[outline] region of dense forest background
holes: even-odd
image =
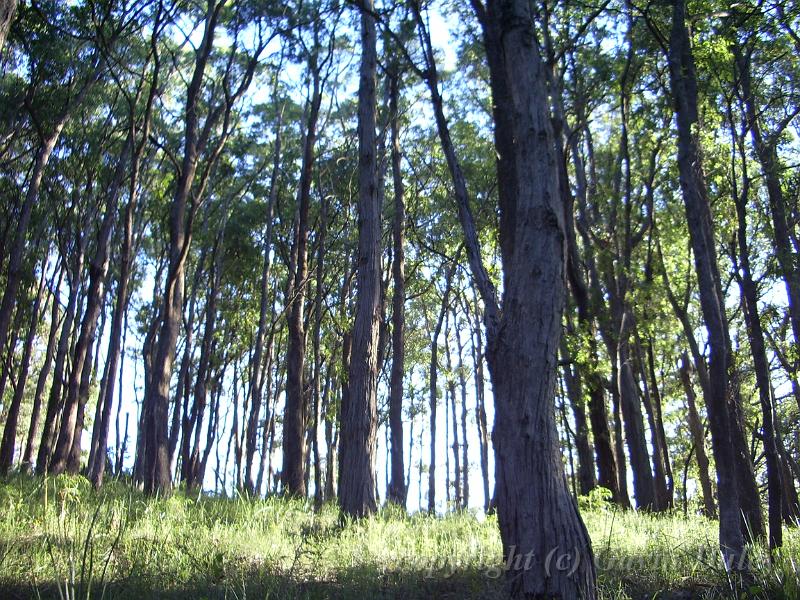
[[[362,516],[391,501],[413,511],[497,510],[505,553],[511,548],[590,547],[573,499],[589,495],[639,511],[699,513],[718,520],[723,555],[738,556],[748,539],[780,548],[784,528],[797,526],[800,473],[800,205],[800,8],[791,2],[525,2],[297,2],[145,0],[0,1],[0,402],[0,472],[83,473],[96,488],[114,476],[155,495],[180,487],[230,496],[283,494],[339,504],[346,514]],[[512,592],[589,590],[596,574],[583,566],[567,577],[520,577]]]

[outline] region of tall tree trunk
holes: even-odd
[[[435,510],[435,496],[436,447],[438,392],[438,340],[447,311],[449,302],[449,297],[452,284],[452,280],[458,260],[454,259],[447,271],[444,290],[440,309],[431,339],[429,383],[430,397],[429,403],[430,415],[430,461],[428,471],[428,512],[433,514]],[[445,418],[447,418],[447,410],[445,410]]]
[[[62,390],[66,368],[66,361],[78,305],[78,299],[81,287],[81,275],[85,250],[86,236],[78,235],[77,246],[68,277],[70,290],[55,359],[52,384],[51,384],[42,435],[37,455],[36,470],[37,474],[44,474],[48,472],[58,426],[57,419],[62,407]]]
[[[315,506],[321,506],[323,499],[322,469],[319,445],[319,422],[321,417],[322,391],[321,375],[322,367],[321,344],[323,308],[323,293],[325,260],[325,248],[327,232],[328,206],[328,201],[324,196],[321,200],[321,207],[317,245],[317,259],[315,279],[313,348],[314,369],[313,374],[313,419],[310,433],[314,462],[314,492]]]
[[[492,502],[489,481],[489,462],[488,457],[489,441],[485,403],[485,389],[483,365],[484,361],[482,332],[480,326],[480,320],[477,296],[473,300],[475,323],[472,329],[472,355],[475,386],[476,407],[475,414],[478,431],[481,470],[484,498],[484,511],[489,512]]]
[[[467,406],[467,391],[465,369],[463,358],[463,347],[460,332],[460,328],[456,326],[456,338],[458,365],[457,364],[459,385],[461,398],[461,415],[462,467],[463,471],[462,478],[462,508],[467,509],[469,505],[469,496],[470,492],[469,483],[469,462],[468,445],[467,422],[468,409]]]
[[[766,139],[762,132],[752,88],[750,62],[750,49],[734,46],[734,55],[745,108],[745,115],[755,151],[766,185],[772,222],[776,253],[780,272],[785,284],[788,302],[789,318],[795,343],[800,345],[800,271],[792,245],[787,207],[780,178],[780,166],[777,153],[778,136]],[[797,381],[798,362],[796,358],[789,363],[791,368],[790,377]],[[798,407],[800,407],[800,397],[798,397]]]
[[[459,427],[457,415],[457,410],[455,376],[450,348],[450,328],[448,325],[445,332],[445,345],[447,372],[447,389],[449,397],[449,402],[452,419],[452,436],[453,440],[452,447],[454,463],[454,492],[453,505],[456,510],[461,507],[462,501],[462,489],[459,432]],[[447,405],[445,405],[445,416],[447,420]],[[451,316],[455,320],[454,312]]]
[[[19,414],[27,381],[31,357],[40,316],[40,308],[45,289],[47,263],[45,259],[42,263],[39,287],[31,312],[30,322],[24,343],[19,372],[14,390],[14,394],[8,409],[0,447],[0,474],[6,475],[13,464],[15,452]]]
[[[149,393],[144,398],[144,420],[145,452],[142,458],[142,475],[145,491],[149,493],[169,493],[171,489],[171,463],[169,453],[169,401],[170,385],[183,306],[185,267],[192,236],[192,224],[200,190],[192,191],[200,154],[204,148],[206,138],[199,130],[199,118],[200,98],[206,67],[213,48],[217,23],[225,2],[209,0],[205,16],[203,39],[196,53],[193,74],[187,90],[185,112],[184,149],[180,171],[170,209],[169,226],[168,266],[160,314],[158,341],[155,349]],[[213,123],[214,117],[209,113],[203,128],[204,134]]]
[[[728,406],[729,384],[727,345],[728,333],[716,256],[711,214],[704,177],[702,171],[699,145],[695,131],[698,118],[697,105],[697,85],[688,31],[686,27],[686,0],[675,0],[673,4],[673,18],[668,55],[673,103],[676,116],[678,136],[678,163],[681,189],[685,205],[689,231],[700,289],[701,308],[708,333],[710,356],[708,368],[710,385],[707,407],[717,474],[719,498],[719,542],[726,568],[736,570],[742,566],[739,561],[744,558],[744,539],[740,526],[740,502],[736,479],[738,466],[735,462],[733,432]]]
[[[108,268],[111,235],[117,212],[118,198],[132,150],[133,139],[131,131],[125,142],[116,167],[106,201],[104,214],[97,237],[95,254],[89,269],[90,280],[87,295],[87,302],[73,356],[71,373],[67,385],[67,394],[61,419],[61,425],[50,470],[51,474],[58,475],[67,469],[75,437],[81,434],[83,408],[87,400],[89,375],[84,376],[84,364],[90,364],[92,347],[97,333],[97,323],[102,310],[105,293],[105,280]],[[80,420],[81,430],[77,427]]]
[[[484,266],[464,180],[444,115],[430,36],[420,12],[415,13],[426,62],[423,75],[429,87],[439,136],[452,178],[471,271],[482,298],[488,342],[486,356],[494,386],[495,406],[494,442],[496,463],[496,501],[510,592],[515,597],[595,598],[596,577],[590,541],[566,482],[555,421],[554,396],[564,291],[564,213],[559,190],[553,135],[547,101],[545,68],[535,39],[531,4],[522,0],[490,0],[485,7],[479,0],[471,1],[483,29],[493,99],[500,216],[500,243],[503,266],[504,292],[502,313],[493,285]],[[546,568],[545,557],[554,551],[567,557],[575,568],[554,573]],[[524,567],[513,557],[530,556]]]
[[[401,153],[399,139],[399,118],[398,111],[400,76],[395,70],[389,77],[391,145],[391,161],[393,181],[394,205],[393,226],[392,230],[393,250],[392,276],[393,280],[392,315],[392,363],[390,377],[389,410],[390,445],[391,449],[390,462],[390,481],[387,491],[387,499],[401,506],[406,507],[407,489],[405,482],[403,414],[403,405],[405,362],[405,264],[404,241],[405,215],[404,188],[401,166]]]
[[[322,97],[322,78],[316,52],[308,59],[312,80],[312,95],[309,103],[300,180],[297,198],[297,223],[292,251],[295,261],[294,270],[289,275],[292,279],[289,298],[288,317],[287,383],[283,433],[283,452],[282,485],[285,493],[302,497],[306,496],[306,433],[309,409],[304,380],[306,334],[304,317],[306,280],[308,275],[308,240],[310,195],[313,172],[317,126]]]
[[[487,358],[495,390],[495,414],[496,500],[505,561],[512,566],[507,575],[512,597],[595,598],[596,578],[591,542],[565,478],[554,412],[557,360],[565,287],[565,233],[564,211],[558,186],[558,170],[547,100],[545,67],[535,39],[531,4],[523,0],[489,0],[485,11],[479,9],[488,59],[494,112],[500,206],[500,234],[504,285],[502,317],[500,323],[487,322]],[[554,572],[546,567],[545,557],[554,551],[570,560],[571,569]],[[513,566],[513,555],[532,555],[532,565]],[[491,294],[485,293],[484,302],[492,301]]]
[[[269,197],[267,206],[266,223],[263,244],[263,254],[260,291],[259,320],[254,351],[252,358],[250,396],[250,410],[247,421],[245,439],[245,486],[251,494],[261,493],[256,485],[256,476],[253,470],[254,457],[256,452],[258,427],[263,395],[263,387],[269,365],[264,365],[264,348],[269,310],[273,305],[269,291],[271,265],[272,237],[274,209],[278,194],[282,138],[282,125],[283,107],[279,110],[275,126],[275,138]],[[264,425],[265,429],[270,416],[265,414]]]
[[[52,303],[50,322],[50,327],[44,361],[38,377],[27,435],[27,440],[21,463],[22,469],[27,471],[32,470],[33,466],[34,445],[38,437],[39,422],[44,391],[48,376],[51,372],[58,336],[60,321],[59,316],[60,312],[59,289],[67,266],[62,263],[57,282],[51,289]]]
[[[759,293],[751,272],[747,225],[747,208],[750,191],[750,180],[747,171],[747,159],[743,143],[737,139],[731,107],[729,106],[729,122],[734,150],[732,159],[733,181],[732,192],[737,214],[737,226],[738,260],[736,249],[732,248],[733,265],[740,290],[761,408],[762,416],[762,438],[766,463],[768,502],[769,546],[772,551],[783,544],[782,530],[782,508],[783,490],[781,468],[775,436],[775,413],[773,404],[769,362],[758,307]],[[741,157],[742,171],[741,175],[742,185],[741,190],[737,190],[736,172],[737,154]]]
[[[381,302],[381,218],[378,197],[375,129],[376,125],[376,77],[377,63],[376,30],[373,0],[361,0],[361,45],[362,51],[359,86],[358,134],[359,140],[359,236],[356,313],[352,338],[352,355],[349,366],[348,399],[342,410],[339,476],[339,504],[345,514],[355,517],[360,517],[376,511],[376,488],[374,465],[376,448],[377,416],[376,394],[378,370],[378,344]]]

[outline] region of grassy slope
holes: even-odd
[[[188,497],[179,493],[167,500],[150,500],[120,484],[112,483],[96,495],[84,478],[33,479],[18,477],[0,485],[0,597],[85,597],[160,598],[498,598],[503,596],[499,564],[500,544],[496,523],[492,517],[481,522],[469,513],[437,518],[386,511],[373,519],[341,526],[334,506],[315,512],[301,502],[278,499],[260,501]],[[601,598],[662,598],[734,597],[716,554],[716,524],[700,518],[675,515],[657,517],[602,508],[602,503],[584,503],[584,517],[592,537],[600,574]],[[800,599],[800,532],[788,531],[785,548],[771,565],[761,551],[752,555],[755,577],[746,596]]]

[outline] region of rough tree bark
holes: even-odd
[[[380,211],[377,186],[376,139],[376,102],[377,40],[373,0],[361,0],[361,46],[362,50],[359,87],[358,132],[359,145],[358,258],[356,315],[352,335],[352,345],[348,384],[348,400],[342,407],[339,476],[339,504],[344,514],[354,517],[361,517],[376,511],[376,485],[374,469],[376,446],[377,420],[376,394],[378,370],[378,344],[381,303],[381,244]]]
[[[500,241],[503,270],[503,302],[501,311],[493,285],[483,264],[465,182],[444,115],[429,32],[419,12],[415,14],[427,65],[422,73],[430,91],[438,132],[453,182],[470,268],[484,303],[484,319],[487,335],[486,356],[494,386],[495,408],[495,496],[510,594],[519,598],[596,598],[596,576],[590,540],[566,481],[555,420],[555,386],[565,284],[565,224],[547,96],[545,67],[534,32],[532,5],[524,0],[471,0],[481,26],[488,59],[495,131],[500,218]],[[566,568],[553,568],[546,557],[556,555]]]
[[[17,0],[0,0],[0,53],[3,50],[8,32],[12,23],[16,9],[17,4]]]

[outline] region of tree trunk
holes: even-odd
[[[47,409],[40,443],[37,455],[36,470],[37,474],[44,474],[48,472],[55,437],[58,433],[57,428],[57,418],[62,406],[62,389],[65,375],[67,354],[69,350],[71,336],[76,315],[81,284],[80,278],[83,264],[86,236],[78,235],[77,246],[77,255],[73,257],[73,263],[68,276],[70,290],[54,365],[52,385],[49,392]]]
[[[73,355],[71,374],[67,384],[67,393],[61,420],[61,425],[50,472],[56,476],[67,469],[75,437],[80,438],[81,430],[77,427],[79,420],[82,429],[82,412],[87,400],[89,376],[84,375],[84,364],[89,364],[91,357],[91,351],[97,332],[97,323],[102,310],[105,293],[105,281],[109,260],[109,250],[111,235],[117,212],[118,197],[132,150],[133,140],[131,132],[125,142],[116,167],[106,201],[104,216],[97,237],[95,255],[89,269],[90,278],[87,296],[87,303]]]
[[[703,428],[696,405],[696,398],[691,380],[691,364],[685,351],[682,356],[679,374],[687,400],[687,411],[689,428],[697,457],[698,469],[703,497],[704,513],[708,518],[716,519],[716,510],[712,484],[709,472],[709,461],[705,449]]]
[[[391,160],[394,194],[394,209],[392,234],[394,259],[392,265],[393,290],[392,307],[392,363],[390,377],[389,408],[389,420],[391,453],[390,458],[390,481],[387,491],[387,500],[406,507],[407,488],[405,483],[403,413],[403,405],[405,362],[405,271],[404,237],[405,219],[404,186],[401,168],[401,153],[399,141],[399,121],[398,112],[400,76],[396,71],[390,75],[389,84],[390,96]]]
[[[458,261],[454,259],[446,274],[445,287],[443,294],[440,310],[431,340],[431,350],[429,379],[430,401],[429,405],[430,413],[430,460],[428,472],[428,512],[435,513],[435,498],[436,440],[437,427],[436,423],[438,400],[438,338],[441,332],[448,306],[453,274]],[[444,415],[447,419],[447,409]]]
[[[547,99],[545,67],[535,38],[531,4],[523,0],[491,0],[486,8],[476,0],[473,4],[481,21],[488,60],[494,111],[500,217],[500,237],[504,285],[502,314],[498,310],[491,288],[479,285],[487,309],[487,358],[495,391],[495,411],[496,503],[511,596],[522,598],[595,598],[596,576],[590,541],[565,478],[555,420],[554,398],[565,283],[565,239],[564,209],[558,187],[558,171]],[[479,251],[463,193],[459,201],[470,256]],[[569,570],[549,570],[545,557],[555,553],[570,564]],[[480,283],[484,274],[473,259],[473,274]],[[521,555],[532,560],[518,563]]]
[[[38,291],[31,312],[31,317],[23,347],[23,354],[20,361],[20,369],[14,390],[14,394],[8,409],[0,447],[0,474],[6,475],[13,464],[16,444],[18,419],[28,375],[31,357],[40,316],[40,307],[44,294],[46,278],[46,258],[42,265],[42,269]]]
[[[484,360],[482,334],[479,321],[480,320],[477,296],[474,303],[475,326],[471,327],[472,333],[472,355],[476,403],[475,414],[478,431],[481,470],[484,498],[484,511],[488,513],[492,503],[489,481],[489,463],[488,459],[489,441],[486,411],[485,406],[485,390],[483,364]]]
[[[0,53],[3,50],[8,32],[12,23],[16,9],[17,0],[0,0]]]
[[[587,495],[597,484],[592,449],[588,436],[588,428],[584,404],[582,382],[579,369],[573,365],[573,358],[570,354],[565,339],[561,341],[561,354],[565,364],[563,368],[564,381],[568,398],[572,409],[575,426],[575,438],[579,464],[577,477],[579,486],[580,495]]]
[[[264,365],[264,347],[269,309],[273,305],[270,300],[269,285],[271,267],[272,235],[275,205],[278,193],[282,139],[282,124],[283,108],[280,109],[275,126],[275,138],[272,170],[270,180],[270,187],[263,244],[263,254],[260,293],[259,321],[254,352],[252,358],[250,396],[250,411],[247,422],[245,440],[245,487],[252,494],[260,493],[253,468],[254,459],[258,438],[257,434],[263,394],[263,387],[269,365]],[[264,425],[266,429],[269,415],[265,415]]]
[[[470,493],[469,482],[469,457],[468,450],[467,417],[468,413],[467,402],[467,391],[465,369],[463,358],[463,347],[460,332],[460,327],[456,327],[456,339],[458,363],[457,367],[459,384],[461,399],[461,415],[462,467],[463,471],[462,478],[462,508],[467,509],[469,506],[469,497]]]
[[[738,281],[745,317],[762,414],[762,438],[766,463],[768,499],[769,548],[773,550],[782,546],[782,508],[783,490],[781,468],[775,437],[775,413],[773,404],[769,362],[758,307],[759,295],[757,286],[752,276],[747,226],[747,210],[750,188],[750,182],[747,170],[747,158],[742,143],[737,140],[732,111],[729,105],[729,122],[734,148],[738,148],[742,167],[742,191],[737,190],[736,172],[735,168],[737,160],[735,151],[732,161],[733,175],[733,198],[737,214],[737,223],[738,261],[735,248],[732,251],[734,272]],[[737,66],[741,67],[741,61]]]
[[[348,399],[342,410],[339,476],[339,504],[345,514],[355,517],[362,517],[376,510],[376,486],[374,470],[377,424],[376,388],[378,372],[378,343],[381,303],[381,217],[378,199],[375,133],[376,125],[376,74],[377,66],[376,31],[373,0],[362,0],[361,21],[362,54],[360,71],[358,125],[359,149],[359,236],[356,313],[352,337],[352,355],[349,366]]]
[[[68,269],[62,264],[57,282],[51,289],[52,303],[50,322],[50,327],[44,362],[38,377],[32,408],[27,440],[21,463],[22,469],[28,471],[33,469],[34,444],[38,438],[38,433],[42,399],[48,375],[50,374],[56,347],[60,322],[59,317],[60,312],[59,291],[64,273]]]
[[[288,311],[287,385],[283,432],[283,452],[282,485],[285,493],[301,497],[306,496],[306,433],[309,409],[304,380],[304,372],[306,336],[304,321],[306,279],[308,272],[308,237],[310,198],[318,117],[322,99],[322,81],[315,53],[309,60],[313,88],[308,110],[300,180],[297,198],[297,223],[292,251],[295,260],[294,271],[289,274],[292,279]]]
[[[685,205],[689,231],[700,289],[701,308],[708,333],[710,356],[708,368],[710,385],[707,407],[717,473],[719,500],[719,542],[726,568],[737,570],[745,566],[739,562],[745,558],[744,540],[740,527],[740,503],[736,480],[733,432],[728,406],[728,387],[727,326],[716,258],[712,219],[701,163],[699,144],[694,131],[697,126],[697,85],[689,36],[685,23],[686,15],[685,0],[675,0],[673,7],[673,19],[668,56],[673,103],[676,116],[678,136],[678,163],[681,189]]]
[[[756,153],[766,185],[774,236],[776,255],[781,275],[784,280],[788,300],[789,318],[795,343],[800,345],[800,273],[798,269],[795,254],[792,250],[789,221],[786,212],[787,207],[780,178],[780,166],[777,153],[778,136],[765,140],[760,127],[751,81],[750,66],[750,52],[747,48],[743,54],[742,49],[737,46],[733,50],[745,108],[745,116]],[[796,358],[790,362],[791,371],[788,376],[797,381],[798,363]],[[798,398],[798,407],[800,407],[800,398]]]
[[[142,475],[145,491],[149,493],[171,493],[171,463],[169,453],[169,401],[170,385],[182,312],[186,261],[192,237],[192,223],[200,191],[192,192],[199,157],[205,145],[206,136],[200,134],[198,112],[205,71],[212,49],[219,16],[225,3],[212,0],[208,4],[205,19],[203,38],[196,54],[193,74],[187,90],[185,113],[184,149],[180,171],[170,209],[169,224],[168,268],[161,307],[158,339],[153,362],[149,393],[145,396],[143,410],[146,417],[142,433],[145,437],[145,453],[142,458]],[[211,126],[213,117],[210,113],[203,128],[207,130]],[[190,196],[194,196],[189,207]]]

